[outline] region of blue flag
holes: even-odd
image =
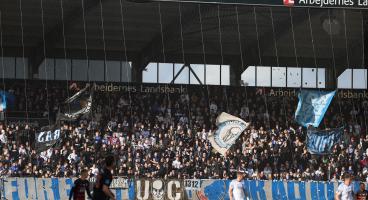
[[[307,134],[307,145],[308,151],[312,154],[329,154],[331,151],[334,145],[338,143],[340,141],[344,128],[342,127],[340,128],[334,129],[321,131],[317,130],[313,130],[313,128],[308,129]]]
[[[7,106],[6,101],[6,95],[2,93],[0,97],[0,112],[1,112],[5,111]]]
[[[336,91],[329,92],[321,91],[305,90],[303,90],[299,93],[298,98],[299,96],[299,101],[296,112],[295,113],[295,120],[300,124],[305,127],[307,127],[310,125],[315,126],[313,127],[318,127],[324,116],[336,92]]]
[[[0,110],[1,112],[6,110],[9,105],[8,105],[9,103],[11,107],[14,103],[15,98],[14,95],[5,91],[0,90]]]

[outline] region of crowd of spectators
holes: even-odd
[[[232,172],[240,167],[246,170],[249,179],[308,180],[337,180],[347,171],[360,180],[368,180],[368,137],[366,127],[368,112],[368,99],[347,99],[336,97],[330,107],[321,125],[321,129],[345,126],[343,140],[333,148],[333,152],[325,156],[311,155],[306,148],[306,130],[293,121],[297,100],[296,96],[268,96],[267,90],[239,87],[230,88],[218,87],[195,87],[186,89],[186,93],[178,94],[126,92],[120,93],[95,92],[93,100],[93,112],[71,122],[61,122],[60,127],[65,136],[60,145],[43,152],[37,152],[34,145],[34,135],[40,130],[40,126],[4,121],[0,126],[0,174],[4,176],[37,177],[66,177],[77,176],[81,170],[87,168],[92,176],[97,175],[103,164],[102,159],[106,154],[113,154],[116,158],[116,168],[113,172],[114,175],[135,178],[178,178],[227,179],[233,176]],[[24,89],[13,87],[7,91],[15,95],[13,110],[41,111],[43,117],[54,123],[59,104],[76,91],[52,88],[44,89],[28,89],[28,96],[24,95]],[[216,131],[216,117],[223,111],[239,117],[251,124],[250,128],[244,132],[224,157],[215,152],[207,138]]]

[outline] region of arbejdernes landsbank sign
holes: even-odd
[[[171,2],[185,2],[204,3],[227,4],[240,4],[244,5],[263,6],[278,6],[295,7],[318,8],[334,8],[357,9],[368,9],[368,0],[130,0],[137,2],[152,2],[159,1],[166,2],[164,1]]]

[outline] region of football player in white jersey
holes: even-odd
[[[231,181],[229,189],[229,194],[230,200],[243,200],[247,199],[246,196],[245,192],[244,181],[243,180],[245,175],[244,171],[240,171],[240,169],[237,173],[237,177],[236,179]]]

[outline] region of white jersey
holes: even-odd
[[[353,194],[353,190],[352,185],[350,185],[348,186],[343,183],[341,184],[340,184],[337,190],[337,192],[341,194],[341,200],[352,200],[354,199]]]
[[[246,199],[245,195],[244,186],[244,182],[242,181],[240,182],[236,180],[232,180],[230,184],[230,188],[232,188],[233,196],[233,200],[244,200]]]

